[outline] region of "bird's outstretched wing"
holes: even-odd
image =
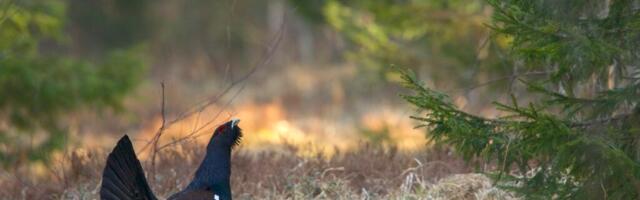
[[[119,141],[114,149],[109,155],[103,173],[102,180],[102,184],[100,192],[100,198],[104,200],[156,200],[156,199],[146,180],[143,170],[139,161],[136,156],[131,142],[128,136],[124,135]]]

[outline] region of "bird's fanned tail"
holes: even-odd
[[[135,154],[132,144],[127,135],[126,135],[121,138],[116,146],[110,154],[109,154],[102,178],[102,184],[100,192],[101,199],[105,200],[109,199],[128,200],[156,200],[156,199],[147,182],[141,165]]]

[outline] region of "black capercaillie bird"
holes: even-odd
[[[230,181],[230,159],[232,149],[239,144],[242,136],[241,129],[237,126],[239,119],[234,119],[222,125],[216,129],[207,146],[205,157],[195,174],[190,184],[181,191],[170,196],[168,200],[179,200],[188,199],[197,200],[201,199],[212,200],[232,200]],[[126,134],[119,141],[113,151],[109,154],[102,178],[102,184],[100,192],[101,199],[108,200],[153,200],[157,199],[150,188],[146,180],[141,164],[137,158],[130,140]]]

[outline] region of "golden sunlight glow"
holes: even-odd
[[[290,119],[282,104],[277,102],[263,104],[249,103],[236,106],[237,116],[242,120],[239,125],[243,130],[244,135],[241,150],[257,152],[267,150],[275,150],[289,146],[297,147],[300,153],[311,155],[322,153],[326,155],[331,155],[337,150],[343,151],[351,149],[363,142],[367,142],[367,138],[361,136],[361,131],[373,132],[375,134],[388,134],[388,144],[396,146],[401,150],[413,150],[424,147],[426,143],[423,130],[416,130],[407,118],[407,113],[401,113],[390,108],[383,108],[378,111],[365,113],[356,123],[348,123],[357,125],[345,125],[339,121],[330,121],[312,116],[302,119]],[[194,137],[198,144],[206,145],[215,127],[225,122],[229,116],[215,116],[220,111],[216,106],[207,109],[199,115],[192,116],[164,130],[159,147],[190,135]],[[134,134],[136,149],[148,149],[147,144],[157,132],[161,124],[161,118],[157,117],[152,122],[147,124],[138,134]],[[138,153],[143,157],[148,156],[145,150]],[[209,120],[214,120],[214,122],[207,124]]]

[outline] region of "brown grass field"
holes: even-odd
[[[383,147],[378,145],[360,144],[356,151],[340,152],[329,158],[321,153],[310,156],[299,156],[297,147],[290,145],[282,151],[265,151],[257,153],[242,150],[242,145],[234,154],[232,160],[232,181],[234,197],[238,199],[512,199],[512,196],[491,186],[491,181],[481,174],[465,174],[472,171],[464,162],[445,149],[436,149],[413,151],[399,151],[393,147]],[[98,199],[101,173],[106,152],[89,152],[87,153],[72,153],[46,167],[48,175],[35,177],[22,170],[5,171],[0,174],[0,196],[4,199]],[[187,184],[204,154],[204,146],[195,142],[188,142],[164,150],[159,154],[155,178],[149,180],[155,193],[162,199],[179,190]],[[151,170],[148,162],[142,162],[147,173]]]

